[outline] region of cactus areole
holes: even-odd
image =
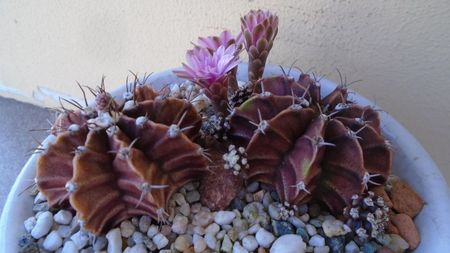
[[[241,33],[234,35],[227,31],[218,36],[202,37],[187,54],[187,63],[174,73],[187,81],[180,84],[172,84],[158,91],[151,88],[146,81],[136,77],[127,87],[122,99],[115,99],[106,91],[103,84],[96,89],[88,88],[95,96],[95,105],[67,101],[77,108],[63,107],[51,130],[57,139],[44,150],[38,162],[36,180],[38,187],[52,206],[74,208],[85,229],[99,235],[124,220],[137,215],[149,215],[161,222],[168,218],[167,201],[176,190],[191,181],[200,181],[201,201],[213,210],[226,209],[243,185],[256,181],[267,184],[277,191],[281,202],[296,205],[313,199],[326,205],[331,212],[341,214],[346,207],[352,205],[352,197],[361,195],[372,187],[385,183],[391,171],[392,153],[380,130],[380,119],[377,110],[355,104],[347,99],[347,84],[345,80],[328,95],[320,96],[320,80],[305,72],[295,79],[287,73],[278,76],[262,77],[266,60],[278,31],[278,17],[270,12],[258,10],[250,12],[242,18]],[[236,70],[242,48],[249,53],[249,83],[237,82]]]

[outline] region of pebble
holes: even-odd
[[[215,223],[219,224],[220,225],[227,225],[231,223],[236,216],[236,215],[234,212],[230,211],[221,211],[217,212],[214,218]]]
[[[211,223],[210,226],[209,224],[205,230],[205,233],[212,233],[213,235],[218,234],[216,233],[220,231],[220,227],[219,225],[215,223]]]
[[[204,238],[205,240],[205,242],[209,248],[213,250],[216,249],[217,241],[215,235],[211,233],[206,233]]]
[[[146,246],[143,244],[137,244],[131,248],[126,248],[129,250],[125,250],[124,253],[147,253]]]
[[[139,230],[143,233],[147,233],[148,230],[151,224],[151,218],[148,216],[142,216],[139,220],[139,225],[138,223]]]
[[[310,215],[307,213],[304,214],[299,217],[304,223],[307,223],[310,219]]]
[[[79,253],[78,248],[73,241],[66,241],[64,244],[63,248],[62,249],[61,253]]]
[[[242,244],[245,249],[251,252],[255,251],[258,247],[258,243],[255,237],[251,235],[246,235],[242,240]]]
[[[367,242],[362,245],[361,250],[365,253],[375,253],[377,249],[377,248],[374,244],[370,242]]]
[[[238,241],[236,241],[233,246],[233,251],[231,252],[236,253],[248,253],[250,252],[243,247],[241,245]]]
[[[121,232],[119,228],[116,228],[111,230],[106,234],[106,238],[108,242],[107,251],[109,253],[121,253],[122,251],[122,243]]]
[[[268,207],[272,202],[273,204],[273,200],[269,192],[266,192],[263,197],[262,202],[262,203],[265,208],[269,208]]]
[[[344,251],[345,243],[345,236],[334,236],[336,237],[326,238],[326,244],[329,246],[332,253],[340,253]]]
[[[202,226],[204,227],[210,224],[213,220],[213,216],[210,212],[203,210],[201,210],[197,213],[196,213],[193,219],[193,224]]]
[[[281,236],[287,234],[294,234],[295,232],[293,225],[292,225],[288,222],[282,221],[272,220],[272,227],[274,232],[276,236]]]
[[[322,226],[322,221],[318,219],[310,219],[309,222],[310,224],[317,228],[321,228]]]
[[[32,217],[30,217],[24,221],[24,225],[25,229],[28,233],[30,233],[36,224],[37,220],[33,215]]]
[[[70,224],[70,223],[72,220],[73,216],[71,212],[66,210],[59,210],[54,216],[54,221],[59,224],[66,225]]]
[[[351,241],[346,245],[345,246],[345,253],[357,253],[359,252],[359,248],[357,244],[353,241]]]
[[[94,251],[102,251],[100,250],[104,249],[107,244],[107,239],[103,236],[96,236],[96,237],[94,241],[93,247]]]
[[[80,230],[81,231],[79,231],[71,236],[70,238],[75,244],[78,248],[78,249],[82,249],[83,248],[88,244],[89,240],[89,236],[87,233]]]
[[[306,229],[308,233],[310,236],[315,236],[313,235],[317,234],[317,229],[313,226],[311,224],[307,224],[306,227]]]
[[[317,234],[313,236],[312,236],[309,241],[309,245],[316,247],[326,246],[325,245],[325,239],[321,236]]]
[[[67,238],[71,236],[72,232],[71,228],[70,227],[70,226],[61,225],[59,226],[58,227],[56,231],[58,232],[58,234],[63,238]]]
[[[296,234],[301,236],[303,240],[303,241],[307,242],[305,241],[309,241],[309,235],[307,231],[306,232],[306,228],[300,227],[298,229],[297,227]]]
[[[56,231],[53,231],[48,234],[43,243],[43,247],[47,250],[54,251],[60,247],[61,247],[63,242],[61,237],[60,237]]]
[[[398,235],[394,234],[390,234],[391,238],[391,240],[389,244],[387,245],[386,246],[396,253],[403,253],[407,248],[408,250],[409,246],[407,242],[401,237]]]
[[[248,229],[248,233],[251,234],[256,234],[259,230],[261,227],[259,224],[255,224],[253,225]]]
[[[324,246],[320,247],[315,247],[314,249],[314,253],[326,253],[330,252],[330,248],[327,246]]]
[[[183,215],[187,217],[190,215],[191,211],[190,207],[188,203],[186,203],[184,204],[179,207],[178,206],[178,211]]]
[[[192,237],[191,237],[188,235],[180,235],[182,236],[178,236],[175,241],[174,244],[175,249],[182,252],[189,248],[192,244]]]
[[[186,232],[189,221],[187,217],[180,215],[176,215],[173,221],[173,223],[171,228],[173,232],[179,234],[183,234]]]
[[[344,228],[344,224],[342,221],[338,220],[328,220],[330,219],[323,221],[322,227],[324,232],[327,237],[330,237],[344,235],[348,232],[348,230]]]
[[[259,245],[265,247],[265,248],[269,248],[272,243],[275,239],[275,237],[274,235],[263,228],[260,228],[256,234],[256,236],[255,237]]]
[[[171,226],[167,225],[165,225],[161,226],[161,228],[160,233],[164,235],[165,236],[166,236],[170,235],[172,231]]]
[[[397,214],[390,217],[393,224],[397,227],[401,236],[409,245],[409,249],[413,250],[414,249],[419,245],[420,241],[420,235],[414,222],[411,218],[411,217],[405,214]]]
[[[250,224],[254,224],[258,223],[263,227],[269,225],[270,220],[270,216],[264,211],[264,207],[261,203],[257,202],[252,202],[244,207],[242,215],[247,219]]]
[[[36,239],[38,239],[48,234],[53,224],[53,217],[51,212],[47,211],[46,211],[39,215],[37,219],[36,224],[31,231],[31,235]]]
[[[153,243],[156,245],[157,249],[161,249],[168,245],[169,241],[167,238],[167,237],[160,233],[157,233],[152,239]]]
[[[255,181],[251,183],[247,186],[246,190],[247,192],[252,193],[256,192],[259,188],[259,182]]]
[[[284,235],[280,237],[275,241],[270,249],[270,253],[305,253],[306,249],[306,244],[305,244],[300,236],[292,234],[287,234],[289,235]]]
[[[175,193],[173,196],[174,201],[175,199],[176,204],[180,206],[184,204],[187,204],[186,200],[183,194],[179,193]]]
[[[34,204],[37,204],[47,201],[44,195],[40,192],[37,192],[39,193],[35,196],[34,200]]]
[[[126,238],[129,238],[135,231],[135,227],[132,223],[132,222],[128,220],[125,220],[121,222],[120,227],[120,231],[122,236]]]
[[[279,220],[281,219],[281,214],[280,209],[277,204],[279,203],[273,203],[269,205],[268,210],[269,214],[272,219]]]
[[[133,237],[131,237],[135,244],[139,244],[143,243],[143,239],[144,237],[142,233],[135,231],[132,236]]]
[[[233,228],[237,229],[235,230],[239,232],[249,229],[248,228],[248,224],[246,220],[238,218],[237,218],[233,220]]]
[[[159,231],[159,229],[157,225],[151,225],[148,230],[147,232],[147,236],[150,238],[153,238]]]
[[[207,245],[205,241],[201,236],[200,238],[199,238],[193,242],[194,246],[194,251],[197,252],[201,252],[205,251],[208,246]]]
[[[200,193],[197,191],[191,191],[186,194],[186,198],[187,202],[193,204],[191,203],[198,202],[200,199]]]
[[[396,253],[390,249],[386,247],[382,247],[378,249],[377,253]]]
[[[231,252],[232,250],[233,245],[229,237],[227,236],[229,235],[225,235],[222,242],[221,247],[221,251],[226,252]]]
[[[288,222],[289,222],[297,228],[303,227],[302,228],[306,226],[304,222],[302,220],[295,216],[292,216],[288,218]]]

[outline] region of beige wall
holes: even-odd
[[[347,74],[351,80],[364,79],[353,88],[376,101],[414,133],[435,159],[450,180],[450,133],[450,104],[448,100],[450,91],[450,0],[370,1],[345,0],[337,1],[320,0],[300,1],[296,0],[282,1],[167,1],[14,1],[0,1],[0,94],[43,105],[54,105],[54,97],[60,94],[80,95],[74,81],[96,86],[104,73],[107,77],[108,88],[122,83],[129,69],[137,72],[156,71],[179,65],[184,60],[184,52],[199,35],[217,34],[225,28],[239,29],[239,17],[252,8],[263,8],[272,10],[280,16],[280,31],[270,58],[270,63],[288,65],[296,60],[303,69],[314,67],[317,72],[327,74],[328,78],[337,80],[336,68]]]

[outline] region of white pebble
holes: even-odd
[[[79,231],[71,236],[70,239],[77,245],[78,249],[82,249],[83,248],[87,245],[89,241],[89,237],[88,233],[84,232],[80,230],[81,231]]]
[[[46,201],[47,201],[44,195],[40,192],[37,192],[39,193],[35,196],[34,200],[34,204],[38,204],[43,202]]]
[[[316,233],[317,235],[317,229],[313,226],[311,224],[307,224],[306,227],[307,233],[311,236],[315,235]]]
[[[65,242],[62,250],[61,253],[77,253],[79,252],[77,247],[74,243],[73,241],[68,241],[66,242]]]
[[[24,221],[24,225],[25,229],[28,233],[30,233],[36,224],[37,220],[34,216],[32,216],[30,217]]]
[[[47,211],[42,213],[41,213],[37,219],[36,224],[33,229],[32,228],[31,235],[36,239],[38,239],[48,234],[53,224],[53,217],[51,212]]]
[[[322,246],[320,247],[315,247],[314,249],[314,253],[329,253],[330,249],[328,246]]]
[[[135,231],[132,236],[132,240],[136,243],[134,244],[142,244],[143,242],[143,234],[139,232]]]
[[[163,234],[159,233],[152,238],[153,243],[157,246],[158,249],[161,249],[165,247],[169,242],[168,240]]]
[[[125,252],[130,253],[147,253],[147,252],[146,248],[144,244],[140,243],[135,245],[127,251]]]
[[[215,223],[211,223],[210,226],[209,224],[205,230],[205,233],[211,233],[215,235],[216,234],[220,231],[220,227],[219,225]]]
[[[342,221],[338,220],[333,220],[327,219],[323,222],[322,227],[324,232],[327,237],[331,237],[336,236],[345,235],[347,232]]]
[[[236,253],[247,253],[250,252],[243,247],[241,245],[238,241],[236,241],[233,246],[233,251],[231,252]]]
[[[210,233],[206,233],[205,236],[205,242],[210,249],[214,250],[216,249],[217,241],[215,235]]]
[[[345,247],[345,253],[357,253],[359,252],[359,248],[357,244],[353,241],[350,241]]]
[[[275,241],[270,249],[270,253],[305,253],[306,248],[306,244],[303,242],[302,237],[297,235],[292,234],[288,234],[280,237]]]
[[[255,237],[251,235],[247,235],[249,236],[245,236],[242,240],[242,244],[245,249],[251,252],[255,251],[258,247],[258,243]]]
[[[225,252],[230,253],[232,251],[233,245],[229,237],[227,236],[229,235],[225,235],[222,242],[221,248],[220,248],[222,252]]]
[[[216,213],[214,219],[215,223],[219,224],[220,225],[227,225],[231,223],[236,216],[236,215],[234,212],[230,211],[220,211]]]
[[[107,251],[109,253],[121,253],[122,251],[122,243],[121,232],[119,228],[116,228],[111,230],[106,234],[106,238],[108,242]]]
[[[178,211],[183,215],[187,217],[190,215],[190,207],[188,203],[184,203],[186,204],[182,204],[179,208],[178,206]]]
[[[142,216],[139,221],[139,226],[138,224],[139,230],[143,233],[147,233],[148,230],[151,224],[151,218],[148,216]]]
[[[288,218],[288,222],[289,222],[297,228],[302,227],[302,228],[305,227],[305,223],[302,220],[295,216],[292,216]]]
[[[175,193],[172,198],[173,199],[174,199],[177,204],[178,205],[180,206],[184,204],[187,204],[186,200],[183,194],[182,194],[178,192],[179,193]]]
[[[180,235],[182,236],[178,236],[175,241],[174,244],[175,249],[181,252],[182,252],[189,248],[192,244],[192,237],[191,237],[188,235]]]
[[[64,210],[60,210],[55,214],[54,219],[56,223],[64,225],[68,225],[71,221],[73,217],[72,213],[70,211]]]
[[[61,237],[60,237],[56,231],[53,231],[48,234],[43,243],[43,246],[46,250],[53,251],[57,250],[60,246],[61,248],[62,242],[63,242]]]
[[[199,238],[193,242],[194,246],[194,250],[196,253],[205,251],[205,250],[207,247],[207,245],[205,241],[201,236],[200,238]]]
[[[256,234],[256,239],[259,245],[265,248],[269,248],[272,243],[275,239],[274,235],[263,228],[260,228]]]
[[[259,224],[259,223],[252,225],[248,230],[249,234],[256,234],[259,230],[261,227]]]
[[[187,226],[189,222],[187,217],[180,215],[176,215],[173,221],[172,227],[171,228],[173,232],[179,234],[183,234],[186,232]]]
[[[321,236],[317,234],[313,236],[312,236],[309,241],[309,245],[316,247],[326,246],[325,245],[325,239]]]
[[[71,226],[60,225],[59,227],[58,225],[57,231],[59,235],[63,238],[67,238],[71,236],[72,232],[71,228],[69,227]]]
[[[129,238],[135,231],[135,227],[129,220],[125,220],[121,222],[120,227],[120,231],[122,236],[126,238]]]
[[[188,203],[192,203],[196,202],[200,200],[200,193],[197,191],[191,191],[186,194],[186,199]]]
[[[159,231],[159,230],[158,226],[154,225],[151,225],[147,232],[147,236],[150,238],[153,238]]]

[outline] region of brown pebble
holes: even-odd
[[[393,204],[391,200],[388,195],[384,189],[384,186],[379,186],[371,189],[371,191],[375,193],[375,195],[382,197],[387,207],[392,208]]]
[[[393,215],[391,218],[393,224],[397,227],[399,231],[399,235],[409,244],[409,249],[413,250],[414,249],[419,245],[420,241],[420,235],[413,221],[409,215],[403,214],[396,214],[398,215]]]
[[[267,252],[265,248],[261,247],[258,248],[258,253],[266,253]]]
[[[392,221],[389,221],[389,222],[386,228],[386,232],[389,234],[399,234],[399,231],[397,227],[393,224],[392,225]]]
[[[395,180],[392,184],[392,188],[389,194],[393,205],[394,210],[399,213],[404,213],[408,215],[413,218],[418,214],[423,207],[424,203],[421,197],[405,182],[401,180]]]
[[[188,248],[183,251],[183,253],[195,253],[194,247],[192,246]]]
[[[396,253],[390,249],[386,247],[382,247],[378,249],[377,252],[378,253]]]

